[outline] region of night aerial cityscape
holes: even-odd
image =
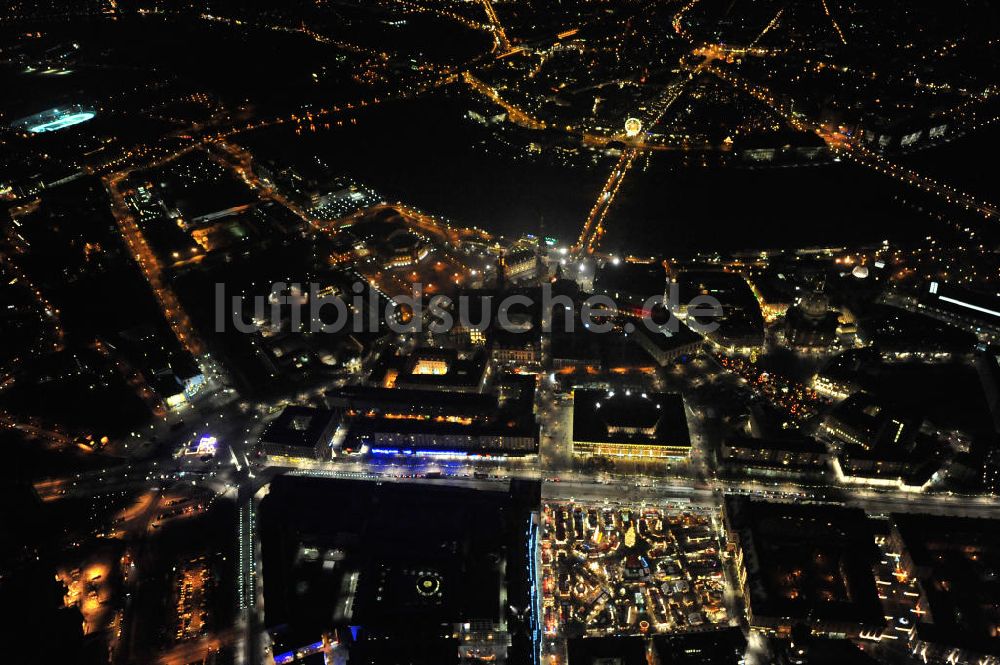
[[[1000,665],[1000,191],[993,162],[1000,147],[1000,1],[971,0],[8,0],[0,10],[0,604],[4,662],[87,665]]]

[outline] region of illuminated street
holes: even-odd
[[[1000,194],[987,162],[1000,142],[1000,7],[986,0],[859,2],[392,0],[284,3],[55,0],[0,9],[0,221],[0,435],[5,449],[0,589],[10,662],[189,665],[996,665],[1000,656],[1000,530]]]

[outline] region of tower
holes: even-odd
[[[506,259],[505,255],[507,250],[501,249],[498,257],[496,261],[496,289],[501,292],[505,287]]]

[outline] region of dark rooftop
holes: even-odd
[[[727,445],[744,449],[788,451],[818,454],[825,454],[827,450],[826,446],[812,438],[808,437],[766,438],[758,438],[743,436],[736,436],[727,440]]]
[[[647,338],[659,349],[666,352],[691,344],[704,341],[703,337],[678,321],[677,331],[671,331],[665,328],[661,331],[650,330],[645,326],[638,326],[637,329],[638,334],[642,334]]]
[[[645,641],[640,637],[598,637],[596,638],[573,638],[568,640],[568,665],[647,665]]]
[[[751,611],[754,617],[768,617],[797,623],[820,624],[831,622],[849,623],[859,627],[884,625],[883,611],[877,595],[873,567],[876,553],[873,528],[862,510],[825,505],[821,506],[768,503],[731,496],[726,499],[725,514],[728,531],[737,537],[744,552]]]
[[[576,390],[574,394],[573,423],[573,440],[581,442],[606,443],[631,443],[649,445],[690,446],[690,438],[683,399],[679,394],[648,393],[620,388],[612,391],[596,390]]]
[[[656,635],[653,639],[653,647],[661,665],[737,665],[743,661],[747,645],[742,629],[738,627],[732,627],[709,632],[669,635]]]
[[[666,290],[667,278],[664,266],[659,263],[636,263],[622,262],[617,265],[610,263],[601,268],[595,279],[595,290],[610,296],[616,300],[624,299],[639,300],[636,304],[640,304],[648,298],[654,296],[663,296]]]
[[[996,576],[1000,566],[1000,522],[993,520],[906,514],[892,516],[894,526],[911,561],[921,589],[927,600],[929,613],[918,626],[918,637],[923,640],[966,649],[982,654],[1000,656],[1000,606],[996,603],[1000,595],[1000,579]]]
[[[324,630],[339,627],[347,635],[349,626],[359,627],[355,642],[395,642],[400,649],[415,641],[429,652],[439,652],[451,636],[450,624],[471,621],[499,621],[505,553],[524,532],[528,514],[515,510],[510,493],[425,485],[384,484],[287,477],[275,478],[260,508],[262,555],[267,574],[264,583],[267,628],[283,627],[309,644]]]
[[[394,349],[387,350],[378,360],[370,375],[371,381],[375,383],[398,385],[406,388],[452,390],[477,390],[483,383],[489,368],[488,356],[481,351],[466,355],[459,355],[454,349],[420,348],[407,356],[397,355]]]
[[[260,440],[267,443],[275,443],[287,446],[309,448],[314,448],[325,431],[329,429],[334,418],[334,413],[330,410],[299,406],[289,406],[266,428]]]
[[[361,410],[374,410],[380,413],[413,412],[432,414],[479,415],[494,412],[497,408],[497,397],[492,394],[468,393],[452,393],[429,390],[372,387],[368,386],[346,386],[326,392],[325,397],[327,404],[333,407]]]

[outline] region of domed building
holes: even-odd
[[[391,231],[385,240],[386,252],[386,265],[395,268],[404,268],[418,264],[426,257],[430,249],[426,242],[418,235],[408,230],[402,228]]]
[[[789,345],[799,348],[812,349],[826,348],[832,345],[837,339],[839,313],[831,308],[829,298],[823,291],[822,283],[816,290],[800,299],[798,303],[788,309],[785,319],[785,336]]]

